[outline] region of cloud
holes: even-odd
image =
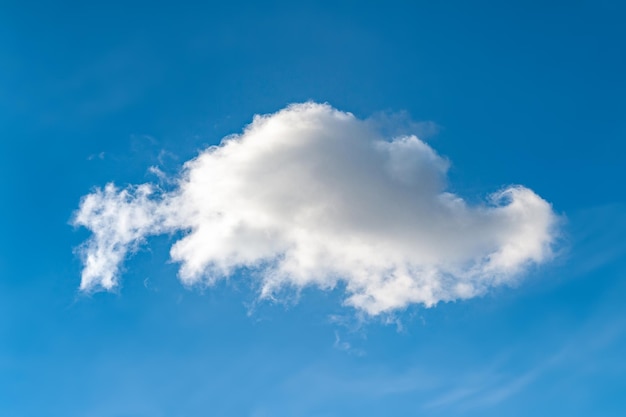
[[[528,188],[514,185],[495,192],[482,204],[472,205],[446,190],[446,174],[450,163],[416,136],[384,137],[375,125],[325,104],[309,103],[291,105],[275,114],[256,116],[241,134],[224,138],[220,145],[208,148],[186,163],[169,192],[149,183],[120,189],[111,183],[83,198],[72,222],[89,229],[93,235],[78,249],[84,263],[81,290],[112,289],[118,284],[122,261],[152,234],[183,233],[171,248],[171,259],[180,264],[179,277],[185,284],[210,284],[241,270],[259,284],[261,297],[275,297],[281,289],[314,286],[328,290],[342,283],[346,293],[345,303],[374,316],[418,303],[429,307],[439,302],[470,298],[484,293],[491,287],[512,283],[531,265],[549,261],[556,236],[558,219],[549,204]]]

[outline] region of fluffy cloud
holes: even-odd
[[[121,262],[150,235],[182,231],[183,235],[171,248],[171,258],[180,264],[179,278],[186,284],[211,283],[241,270],[258,281],[261,297],[272,297],[282,288],[315,286],[326,290],[344,282],[347,304],[373,315],[419,303],[429,307],[441,301],[472,298],[495,286],[511,283],[529,266],[551,259],[557,219],[550,204],[525,187],[513,186],[498,191],[482,204],[472,205],[446,190],[446,174],[449,162],[416,136],[383,137],[374,125],[324,104],[308,103],[290,106],[274,114],[256,117],[243,133],[225,138],[219,146],[210,147],[185,164],[173,191],[161,191],[157,186],[146,184],[120,189],[111,184],[84,197],[72,222],[90,229],[93,235],[79,249],[84,265],[81,290],[110,289],[117,286]]]

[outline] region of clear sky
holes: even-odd
[[[0,415],[13,417],[378,416],[626,416],[626,187],[626,7],[618,1],[432,2],[168,2],[34,2],[0,1]],[[87,195],[103,197],[96,207],[111,207],[110,217],[81,205]],[[142,201],[134,184],[145,183],[158,191]],[[490,194],[509,189],[505,202],[488,203]],[[81,263],[96,252],[101,263],[89,270]],[[125,223],[120,210],[131,207],[140,214]],[[118,186],[114,194],[101,194],[107,182]],[[270,115],[245,131],[257,113]],[[232,133],[240,136],[211,150]]]

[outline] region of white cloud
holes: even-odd
[[[185,234],[171,249],[171,258],[180,264],[179,278],[186,284],[211,283],[243,268],[259,282],[262,297],[272,297],[280,288],[314,286],[326,289],[345,282],[346,303],[373,315],[418,303],[430,306],[442,301],[470,298],[484,293],[490,287],[510,283],[531,264],[538,264],[551,259],[557,219],[550,204],[525,187],[513,186],[496,192],[482,205],[470,205],[460,197],[446,191],[446,173],[450,163],[415,136],[383,138],[374,125],[323,104],[307,103],[290,106],[274,114],[256,117],[243,133],[225,138],[219,146],[210,147],[185,164],[173,191],[165,192],[150,184],[120,189],[111,184],[84,197],[73,223],[90,229],[94,235],[79,249],[84,262],[81,285],[82,290],[111,289],[118,283],[120,264],[149,235],[181,231]]]

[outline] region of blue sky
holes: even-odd
[[[617,2],[379,2],[226,4],[174,2],[157,6],[150,2],[24,3],[3,1],[0,6],[0,267],[0,415],[124,417],[145,416],[454,416],[621,416],[625,415],[626,289],[626,196],[624,192],[626,115],[625,7]],[[148,169],[155,165],[171,178],[178,178],[182,165],[227,135],[240,133],[256,114],[276,113],[291,103],[324,102],[361,120],[378,120],[395,132],[413,131],[449,163],[447,190],[475,205],[503,187],[520,183],[547,201],[561,220],[552,258],[527,268],[509,285],[495,285],[475,296],[426,307],[417,301],[372,317],[363,306],[344,306],[351,281],[341,281],[331,290],[306,285],[299,294],[290,291],[273,301],[259,299],[257,285],[244,268],[210,286],[185,287],[177,278],[180,263],[170,261],[170,246],[186,232],[177,228],[151,237],[122,266],[119,285],[110,291],[80,292],[82,263],[76,249],[90,237],[90,230],[70,225],[82,197],[111,181],[120,186],[160,182]]]

